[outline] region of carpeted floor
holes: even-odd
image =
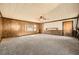
[[[50,35],[46,34],[36,34],[36,35],[22,36],[23,37],[9,38],[3,39],[3,40],[0,44],[0,54],[3,55],[72,55],[79,54],[79,41],[74,38],[61,36]]]

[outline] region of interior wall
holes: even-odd
[[[44,23],[44,33],[53,34],[63,35],[62,34],[62,21],[58,22],[56,22]]]
[[[38,23],[26,22],[13,19],[3,18],[3,33],[2,31],[3,35],[2,36],[3,38],[8,37],[12,37],[25,35],[32,34],[39,33],[39,31],[38,27],[39,27]],[[26,30],[28,29],[25,27],[29,24],[36,24],[37,28],[36,26],[36,31],[31,32]]]
[[[2,33],[2,18],[0,16],[0,39],[1,41]]]
[[[76,29],[76,25],[77,19],[70,19],[68,20],[58,21],[56,22],[44,23],[44,33],[48,33],[51,34],[49,33],[53,34],[62,35],[63,31],[63,22],[68,21],[73,21],[73,31],[77,30]],[[48,29],[48,30],[47,31],[47,29]],[[57,30],[56,31],[56,29],[57,29]]]
[[[57,29],[62,30],[62,21],[58,22],[54,22],[46,23],[44,25],[44,30],[46,30],[46,28],[59,28]]]

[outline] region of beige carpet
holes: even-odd
[[[79,54],[79,41],[77,39],[69,37],[59,36],[44,34],[35,34],[37,35],[32,35],[19,37],[13,38],[7,38],[3,40],[0,44],[0,54],[3,55],[25,55],[23,54],[28,55],[69,55],[73,54],[71,55],[75,54]]]

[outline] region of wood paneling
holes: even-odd
[[[49,30],[44,32],[46,34],[58,35],[62,35],[62,30]]]
[[[3,18],[3,29],[2,33],[3,33],[2,37],[4,38],[9,37],[13,37],[25,35],[32,34],[39,33],[39,29],[38,26],[39,28],[39,23],[36,23],[24,21],[14,20],[16,19]],[[29,24],[35,24],[37,26],[36,31],[30,32],[29,33],[26,29],[26,25],[28,25]]]
[[[43,30],[44,26],[43,28],[44,24],[39,24],[39,33],[43,33],[44,29]]]
[[[0,39],[1,41],[2,33],[2,18],[0,18]]]

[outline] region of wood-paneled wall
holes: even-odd
[[[0,39],[1,41],[2,33],[2,18],[0,18]]]
[[[2,37],[4,38],[9,37],[13,37],[25,35],[32,34],[39,33],[39,23],[36,23],[24,21],[14,20],[16,19],[3,18],[3,25],[2,23],[3,27],[2,33],[3,33]],[[37,28],[36,26],[36,31],[30,32],[26,30],[26,25],[28,25],[29,24],[36,24]]]
[[[44,32],[46,34],[58,35],[62,35],[62,30],[49,30]]]

